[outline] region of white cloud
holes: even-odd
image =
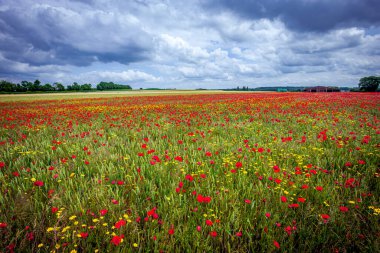
[[[150,82],[159,81],[159,78],[155,77],[154,76],[141,71],[131,70],[127,70],[125,71],[120,72],[102,71],[91,72],[87,74],[90,75],[94,75],[104,79],[104,80],[117,81],[133,82],[142,81]]]
[[[199,47],[190,45],[190,44],[180,37],[172,36],[168,34],[162,34],[159,39],[158,44],[159,49],[161,54],[166,54],[173,57],[177,58],[180,60],[197,61],[209,57],[209,53],[206,50]]]

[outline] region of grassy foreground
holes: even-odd
[[[304,93],[248,93],[134,96],[80,98],[44,100],[11,101],[0,99],[0,249],[6,252],[160,252],[274,252],[379,252],[380,137],[380,95],[375,93],[308,94]]]

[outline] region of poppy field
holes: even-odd
[[[380,93],[237,93],[108,97],[100,98],[33,100],[0,102],[0,249],[5,252],[277,252],[379,252],[380,184]]]

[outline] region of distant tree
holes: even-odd
[[[56,81],[53,85],[57,91],[64,91],[65,89],[65,88],[61,83],[57,82]]]
[[[28,81],[25,81],[25,80],[21,82],[21,86],[24,88],[28,91],[29,90],[30,91],[32,89],[33,83],[32,83]]]
[[[99,90],[104,90],[121,89],[132,89],[131,86],[127,85],[116,84],[112,82],[105,82],[103,81],[98,84],[97,83],[96,89]]]
[[[376,91],[379,86],[380,82],[380,77],[374,76],[367,76],[369,77],[365,77],[361,78],[358,85],[359,85],[359,89],[362,91]]]
[[[81,89],[81,86],[76,82],[75,82],[71,85],[71,89],[74,90],[76,90],[77,91]]]
[[[47,83],[41,87],[41,90],[44,91],[54,91],[55,89],[51,84]]]
[[[91,90],[91,86],[93,85],[89,84],[84,84],[82,85],[81,86],[81,90]]]
[[[27,88],[18,83],[16,86],[16,91],[19,92],[23,92],[27,91]]]
[[[0,91],[11,92],[15,91],[16,89],[16,84],[13,83],[8,81],[2,80],[0,82]]]
[[[38,91],[42,90],[42,88],[40,84],[42,83],[37,79],[38,80],[35,80],[33,84],[28,88],[28,90],[33,91]]]

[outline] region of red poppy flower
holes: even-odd
[[[276,248],[280,249],[280,244],[276,241],[273,242],[273,243]]]
[[[51,210],[52,213],[56,213],[58,210],[58,208],[56,207],[52,207]]]
[[[28,241],[33,241],[34,239],[34,233],[32,232],[30,232],[26,234],[26,237]]]
[[[292,228],[290,226],[286,226],[288,227],[284,228],[285,232],[289,235],[291,235],[292,231]]]
[[[242,162],[236,162],[235,166],[237,167],[235,168],[241,168],[242,166]]]
[[[40,181],[38,180],[34,182],[34,186],[41,187],[44,185],[43,181]]]
[[[192,176],[188,174],[188,175],[185,176],[185,179],[191,182],[194,180],[193,176]]]
[[[1,222],[0,223],[0,229],[6,228],[8,226],[7,223]]]
[[[297,201],[303,203],[307,200],[306,199],[301,197],[298,197]]]
[[[99,211],[101,216],[103,216],[107,214],[108,212],[108,210],[107,209],[103,209]]]
[[[281,202],[285,203],[286,201],[287,203],[287,198],[285,196],[281,196]]]
[[[321,214],[321,218],[325,220],[327,220],[331,217],[327,214]]]
[[[111,243],[115,245],[115,246],[119,245],[122,241],[124,237],[124,235],[119,236],[115,235],[111,240]]]
[[[201,203],[209,203],[211,201],[211,197],[207,196],[203,196],[200,194],[198,194],[197,199],[198,202]]]
[[[181,156],[177,156],[173,159],[180,162],[184,161],[183,160],[183,158]]]
[[[341,212],[348,212],[349,209],[347,208],[349,207],[341,206],[339,208]]]
[[[204,196],[203,199],[204,204],[205,203],[209,203],[211,201],[211,197],[209,196]]]
[[[214,223],[210,220],[206,220],[205,222],[207,226],[212,226],[213,224]]]
[[[217,232],[216,231],[212,231],[209,233],[211,237],[216,237],[217,236]]]
[[[322,191],[323,189],[323,187],[321,186],[317,186],[314,188],[318,191]]]
[[[274,167],[273,165],[273,169],[274,173],[279,173],[280,171],[280,170],[279,166],[275,165]]]
[[[80,232],[80,237],[85,239],[86,238],[87,238],[89,234],[86,232],[82,232],[81,234]]]
[[[350,178],[348,179],[347,179],[345,183],[345,187],[347,188],[351,187],[349,188],[356,188],[354,187],[359,185],[359,182],[354,179],[356,178]]]
[[[148,211],[147,214],[148,218],[150,216],[153,216],[157,208],[155,206],[154,208]]]
[[[116,227],[114,228],[120,229],[118,228],[122,228],[121,227],[126,225],[126,221],[122,220],[120,220],[116,222],[114,226]]]

